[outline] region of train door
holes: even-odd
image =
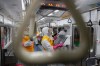
[[[85,58],[95,57],[95,52],[96,46],[95,48],[96,44],[95,46],[96,40],[96,26],[94,25],[92,26],[88,26],[86,27],[90,30],[91,34],[90,32],[91,36],[91,44],[93,44],[93,45],[90,49],[88,54]],[[72,48],[76,48],[80,46],[80,34],[78,29],[76,25],[73,25],[72,29],[73,27],[72,32],[72,39],[73,37],[72,42]],[[90,66],[95,64],[95,59],[90,60],[88,61],[88,65],[86,66]],[[84,61],[85,61],[85,60],[84,59]]]
[[[11,29],[8,27],[0,27],[0,39],[1,45],[0,43],[2,50],[6,45],[7,44],[11,41]]]
[[[78,29],[76,25],[73,25],[72,33],[73,41],[73,47],[78,47],[80,44],[80,34]],[[94,37],[93,39],[94,35],[94,27],[86,27],[91,31],[91,35],[92,41],[91,40],[92,45],[93,43],[94,39],[93,41]]]
[[[72,49],[79,46],[80,45],[80,41],[79,38],[80,40],[80,35],[78,29],[76,25],[73,25],[72,28]]]
[[[0,64],[3,64],[0,66],[4,66],[2,65],[5,64],[5,53],[7,50],[7,48],[4,47],[8,44],[9,44],[9,43],[11,39],[11,28],[6,26],[2,26],[1,28],[0,26],[0,61],[1,63]],[[9,51],[10,49],[8,47]]]

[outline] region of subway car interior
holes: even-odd
[[[100,66],[100,46],[100,0],[0,0],[0,66]]]

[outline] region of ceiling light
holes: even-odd
[[[90,52],[93,52],[93,49],[91,49]]]
[[[60,10],[56,10],[53,12],[58,12]]]
[[[50,14],[47,15],[49,16],[54,15],[52,14],[54,13],[50,13]]]
[[[38,22],[39,22],[45,19],[46,18],[42,18],[37,21]]]
[[[48,4],[48,6],[53,6],[53,4]]]
[[[39,20],[44,20],[46,18],[43,18]]]

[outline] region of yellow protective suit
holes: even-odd
[[[50,36],[49,28],[48,27],[44,27],[42,30],[43,36],[41,44],[42,44],[43,48],[47,51],[53,51],[53,47],[54,45],[53,40]]]
[[[42,41],[46,40],[51,44],[49,45],[54,46],[53,41],[52,39],[45,35],[44,37],[43,35]]]
[[[29,36],[24,36],[23,41],[22,39],[22,43],[24,47],[27,51],[32,52],[34,51],[34,42],[31,41],[30,43],[32,44],[25,46],[26,43],[30,41],[30,40]]]

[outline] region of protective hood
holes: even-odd
[[[48,27],[44,27],[42,30],[43,35],[48,35],[48,32],[49,28]]]

